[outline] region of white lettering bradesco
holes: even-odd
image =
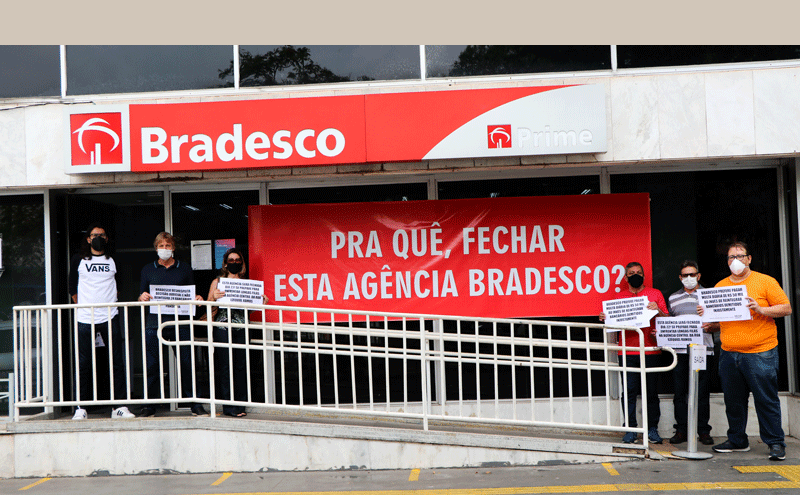
[[[141,160],[143,164],[180,163],[185,156],[194,163],[211,162],[218,160],[225,162],[242,161],[246,155],[251,160],[270,160],[270,149],[279,149],[272,152],[272,158],[278,160],[289,159],[295,152],[302,158],[315,158],[318,152],[327,157],[336,157],[344,151],[346,143],[345,135],[339,130],[334,128],[323,129],[318,133],[313,129],[303,129],[293,137],[290,130],[277,130],[272,136],[260,131],[249,133],[243,142],[242,124],[233,124],[233,133],[222,133],[215,137],[204,134],[196,134],[168,135],[164,129],[157,127],[142,127],[141,132]]]

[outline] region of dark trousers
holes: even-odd
[[[247,401],[246,366],[246,350],[233,348],[231,353],[227,347],[216,347],[214,352],[215,368],[217,374],[219,387],[217,397],[222,400],[230,400],[231,394],[231,370],[233,375],[233,383],[234,401]],[[214,342],[229,342],[229,331],[227,327],[215,326],[213,332]],[[233,328],[230,342],[245,344],[245,330],[240,328]],[[245,411],[245,406],[223,405],[223,414],[235,415]]]
[[[78,323],[78,350],[79,388],[76,400],[90,401],[94,400],[93,389],[92,354],[96,352],[95,361],[102,354],[110,359],[113,357],[113,373],[108,382],[113,383],[113,393],[112,400],[122,400],[127,399],[127,393],[125,355],[125,344],[119,324],[119,315],[111,319],[111,340],[109,340],[109,322],[95,323],[93,329],[90,323]],[[104,369],[97,369],[98,378],[102,378],[105,383],[104,374],[108,374],[108,368]],[[98,334],[105,347],[94,347]],[[109,352],[109,346],[113,346],[113,356]]]
[[[161,398],[161,386],[163,379],[159,364],[159,354],[161,350],[157,333],[157,328],[148,326],[145,330],[148,398]],[[188,345],[178,345],[176,350],[180,368],[181,397],[194,397],[193,391],[192,346]],[[190,341],[190,327],[186,325],[180,325],[178,331],[179,341]],[[175,341],[175,326],[166,326],[162,332],[164,339],[170,341]],[[203,390],[198,390],[198,394],[202,394]],[[165,391],[164,398],[169,395]],[[190,407],[197,403],[191,402]],[[194,352],[199,352],[196,346]],[[166,369],[166,360],[163,365]]]
[[[673,371],[674,383],[674,414],[676,423],[674,426],[677,431],[687,433],[688,417],[688,397],[690,373],[690,366],[689,353],[677,354],[678,360],[677,364]],[[709,396],[709,369],[698,371],[698,391],[697,412],[698,416],[697,429],[698,434],[710,434],[711,428],[709,424],[710,413]]]
[[[629,371],[627,374],[627,389],[623,388],[622,400],[623,410],[623,418],[624,420],[625,408],[627,408],[628,419],[627,426],[632,427],[637,427],[636,406],[637,396],[641,394],[641,375],[639,371]],[[647,401],[647,412],[648,428],[657,428],[660,418],[660,405],[657,390],[657,375],[649,372],[646,376],[647,397],[642,399]],[[634,355],[619,355],[620,366],[625,358],[628,367],[640,368],[640,357],[638,354]],[[651,355],[645,355],[645,367],[650,368],[659,366],[660,355],[653,354]]]

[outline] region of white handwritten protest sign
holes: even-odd
[[[685,348],[691,344],[703,344],[703,336],[702,321],[699,316],[685,315],[686,316],[668,317],[660,317],[655,319],[656,327],[656,335],[657,345],[663,347],[670,347],[674,349]]]
[[[631,326],[639,328],[648,327],[650,320],[658,311],[645,309],[648,304],[648,300],[646,296],[635,297],[602,301],[603,311],[606,317],[605,321],[606,325],[614,325]],[[608,328],[607,331],[616,331],[618,329]]]
[[[153,301],[183,301],[195,299],[195,285],[180,286],[168,285],[150,285],[150,293]],[[188,315],[192,314],[192,306],[187,305],[155,305],[150,307],[150,314],[167,314]]]
[[[745,285],[736,286],[702,289],[697,290],[698,298],[698,302],[704,309],[704,313],[702,318],[703,322],[717,322],[747,320],[752,319],[750,311],[746,306],[748,294]]]
[[[262,297],[264,293],[264,282],[259,280],[254,280],[227,278],[220,278],[218,285],[218,289],[225,292],[225,296],[217,300],[222,303],[241,303],[262,304],[263,300]]]

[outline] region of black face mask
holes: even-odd
[[[642,286],[644,281],[644,277],[643,276],[638,274],[635,274],[628,277],[628,282],[632,288],[638,288]]]
[[[104,251],[107,243],[105,238],[98,236],[91,239],[91,246],[94,250],[102,252]]]
[[[227,264],[227,271],[232,274],[237,274],[242,270],[243,264],[240,262],[233,262]]]

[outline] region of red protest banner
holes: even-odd
[[[251,206],[249,213],[249,250],[251,278],[265,281],[265,291],[273,304],[294,306],[485,317],[529,317],[599,315],[602,300],[615,298],[624,283],[624,265],[633,260],[644,264],[646,280],[651,278],[651,255],[649,201],[648,194],[609,194],[597,195],[364,203]]]

